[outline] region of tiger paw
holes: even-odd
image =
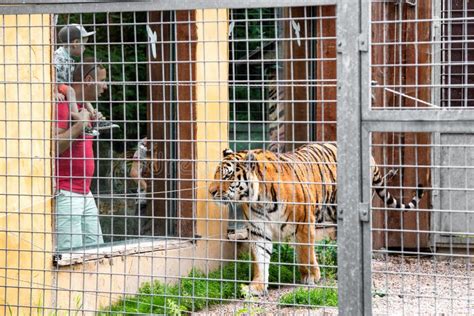
[[[315,269],[314,270],[314,271],[305,275],[302,275],[301,279],[301,283],[304,284],[309,285],[313,285],[317,283],[320,279],[321,277],[319,268]]]
[[[241,292],[242,296],[246,297],[259,296],[266,296],[268,293],[268,291],[263,283],[251,283],[248,285],[241,285]]]

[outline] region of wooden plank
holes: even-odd
[[[431,54],[429,44],[419,44],[414,42],[430,41],[431,27],[431,22],[410,22],[383,24],[372,24],[372,41],[378,43],[404,42],[413,44],[395,45],[377,45],[372,48],[372,63],[380,66],[372,68],[372,79],[381,85],[425,85],[431,83]],[[429,234],[391,232],[383,231],[384,229],[399,230],[430,230],[430,214],[426,212],[408,212],[401,215],[399,211],[381,210],[373,212],[373,226],[376,230],[373,234],[373,241],[374,249],[379,249],[383,247],[408,248],[428,248]],[[402,147],[400,145],[416,144],[421,145],[430,143],[430,134],[400,133],[373,133],[373,143],[385,145],[374,148],[373,153],[375,160],[382,165],[430,165],[430,148]],[[431,19],[431,2],[427,0],[421,0],[416,7],[406,6],[400,7],[392,3],[372,3],[372,21],[383,21],[425,19]],[[429,187],[429,168],[402,167],[397,176],[393,177],[387,184],[391,186],[416,186],[416,178]],[[373,107],[426,106],[421,103],[417,104],[411,100],[380,89],[375,89]],[[402,90],[402,92],[425,101],[429,102],[431,97],[429,88],[416,87]],[[395,195],[403,197],[405,202],[413,196],[413,190],[392,190]],[[428,193],[423,199],[420,207],[428,209],[430,198]],[[396,67],[389,67],[394,64],[418,64],[414,66]],[[374,207],[383,207],[383,203],[378,199],[374,199]]]
[[[398,136],[394,134],[384,133],[373,133],[372,138],[373,145],[385,145],[383,146],[375,146],[372,151],[375,160],[380,166],[390,163],[395,163],[390,158],[398,157],[393,146],[389,146]],[[393,219],[399,215],[395,212],[377,210],[372,213],[372,225],[375,230],[373,233],[373,249],[379,249],[387,246],[388,234],[383,230],[387,228],[389,219]],[[372,63],[376,65],[392,64],[396,62],[397,55],[395,46],[391,45],[376,45],[372,47]],[[397,31],[396,24],[390,24],[386,25],[377,23],[372,25],[372,42],[377,43],[384,43],[397,37]],[[394,83],[396,78],[398,78],[395,67],[374,66],[372,69],[372,80],[381,85]],[[395,19],[396,11],[392,4],[384,3],[372,3],[372,21],[378,21],[391,20]],[[373,94],[372,107],[383,107],[394,103],[397,96],[391,94],[387,95],[383,88],[377,88],[372,91]],[[378,208],[383,207],[383,203],[377,197],[373,201],[373,206]],[[385,174],[388,170],[382,167],[382,172]],[[390,182],[391,186],[394,183]]]
[[[285,104],[285,119],[288,123],[285,126],[286,150],[293,150],[300,145],[294,142],[308,142],[312,139],[309,132],[310,128],[308,121],[309,121],[308,88],[308,67],[309,41],[305,39],[309,36],[308,21],[305,20],[305,16],[311,11],[311,7],[295,7],[284,10],[284,17],[290,18],[292,22],[284,21],[284,37],[290,39],[283,42],[284,50],[284,58],[289,60],[284,62],[284,77],[285,83],[284,88],[285,90],[284,97],[287,101]],[[292,26],[293,22],[301,28],[298,35]]]
[[[196,114],[195,104],[196,88],[194,83],[196,80],[196,51],[197,31],[195,11],[190,11],[176,11],[176,18],[178,22],[188,22],[186,23],[177,23],[177,50],[176,48],[178,62],[176,66],[176,76],[179,83],[177,87],[178,139],[177,166],[177,177],[178,181],[177,186],[178,193],[177,198],[179,202],[177,212],[178,220],[177,237],[193,237],[195,220],[193,218],[193,200],[196,196],[194,183],[195,175],[195,164],[196,150],[195,146],[196,132]]]
[[[412,97],[428,102],[431,100],[431,93],[429,88],[419,86],[431,84],[431,48],[429,44],[422,44],[418,42],[429,42],[431,38],[431,23],[427,21],[414,21],[431,19],[431,0],[419,0],[417,7],[404,6],[403,20],[409,20],[414,22],[402,22],[402,39],[406,44],[402,45],[403,53],[403,63],[410,66],[402,67],[403,75],[401,84],[409,86],[401,91]],[[402,165],[414,167],[403,167],[402,188],[415,187],[418,181],[430,187],[429,176],[429,168],[418,168],[419,165],[430,166],[430,149],[426,147],[418,147],[418,145],[430,144],[430,135],[425,133],[404,133],[402,141],[405,146],[402,152]],[[414,232],[391,232],[388,236],[388,247],[399,247],[403,249],[414,249],[427,248],[429,244],[429,234]],[[430,231],[430,212],[404,212],[402,217],[395,225],[387,227],[390,229]],[[403,98],[401,104],[406,107],[425,107],[426,105],[408,98]],[[404,201],[410,200],[414,193],[414,189],[403,189],[402,194]],[[430,196],[426,194],[419,207],[426,209],[429,207]],[[409,87],[416,84],[418,87]]]
[[[316,57],[318,60],[315,64],[316,80],[320,81],[316,89],[316,97],[317,103],[315,104],[316,110],[316,141],[335,141],[337,136],[336,131],[336,114],[337,96],[336,83],[330,80],[337,80],[337,64],[336,60],[326,60],[336,58],[336,19],[331,17],[335,17],[336,11],[335,6],[324,6],[315,8],[317,17],[322,19],[315,21],[316,25],[316,36],[321,39],[316,41]]]
[[[153,177],[148,190],[152,192],[152,201],[148,202],[146,216],[153,216],[153,235],[157,235],[164,236],[168,230],[166,226],[167,206],[166,192],[168,191],[168,187],[167,182],[170,171],[166,160],[170,158],[170,153],[169,132],[172,126],[168,123],[171,118],[169,111],[170,107],[169,105],[172,97],[172,86],[163,83],[171,81],[170,63],[166,63],[170,60],[170,23],[159,23],[171,21],[170,12],[165,11],[163,12],[150,12],[150,21],[155,22],[149,26],[156,32],[157,36],[156,54],[157,60],[148,67],[149,77],[152,82],[158,82],[163,84],[150,86],[149,92],[150,96],[149,98],[150,102],[147,107],[147,119],[152,122],[148,129],[148,137],[150,140],[150,148],[156,148],[157,150],[151,153],[153,159],[151,174]],[[152,60],[152,55],[148,58]]]
[[[195,60],[197,33],[195,21],[195,11],[176,11],[176,22],[189,22],[176,24],[176,45],[171,42],[170,29],[174,24],[158,22],[171,22],[170,12],[150,12],[150,20],[157,23],[153,24],[152,28],[157,34],[157,59],[150,67],[150,78],[152,82],[162,83],[151,87],[147,118],[152,121],[149,131],[149,137],[155,145],[156,151],[152,153],[154,160],[152,173],[154,179],[151,184],[151,189],[153,200],[147,207],[147,216],[154,216],[154,235],[169,235],[171,227],[166,227],[169,223],[168,217],[173,214],[171,207],[176,208],[177,224],[176,229],[178,237],[192,237],[194,229],[193,210],[194,182],[193,184],[195,166],[193,162],[196,151],[193,140],[196,134],[195,120],[196,116],[195,111]],[[175,51],[177,63],[174,72],[179,85],[167,84],[173,80],[171,76],[171,51]],[[171,144],[173,131],[177,132],[175,141],[177,157],[173,157]],[[173,178],[171,158],[177,159],[176,167],[177,173]],[[170,193],[172,183],[176,189],[176,194]],[[172,103],[176,103],[176,111],[173,110]],[[176,101],[172,101],[176,93]],[[175,201],[169,205],[169,201]]]

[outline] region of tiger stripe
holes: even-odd
[[[293,235],[297,242],[296,248],[299,267],[303,284],[313,284],[320,280],[320,271],[314,251],[316,223],[328,220],[337,222],[337,145],[330,143],[304,145],[298,148],[294,152],[278,153],[263,149],[235,152],[225,149],[223,159],[216,170],[214,180],[209,187],[209,192],[216,201],[223,203],[242,203],[243,212],[248,224],[251,253],[254,264],[253,278],[248,288],[249,295],[262,295],[266,293],[268,285],[268,272],[273,242]],[[372,157],[371,172],[373,185],[377,194],[388,206],[407,210],[416,208],[423,195],[421,186],[409,203],[403,204],[382,187],[386,185],[378,167]]]

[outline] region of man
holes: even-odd
[[[100,224],[98,218],[98,210],[90,189],[95,167],[93,148],[93,136],[89,136],[84,133],[85,128],[90,125],[91,120],[99,119],[103,116],[97,111],[97,117],[93,117],[84,105],[88,102],[94,102],[108,88],[105,82],[106,76],[106,69],[95,62],[94,58],[84,58],[83,62],[74,69],[72,87],[75,92],[79,110],[79,119],[71,120],[70,108],[67,102],[57,103],[56,114],[57,121],[55,131],[56,141],[56,181],[58,193],[56,200],[56,217],[57,251],[66,251],[77,247],[96,246],[103,243],[103,239]]]

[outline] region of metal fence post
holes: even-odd
[[[362,140],[361,121],[361,108],[367,100],[366,91],[362,88],[368,77],[368,73],[362,72],[362,64],[367,61],[369,46],[369,17],[365,9],[370,4],[365,1],[337,1],[337,34],[338,102],[337,114],[338,124],[337,129],[338,157],[338,249],[339,267],[338,271],[339,309],[339,315],[366,315],[371,313],[370,302],[370,284],[365,286],[364,278],[370,277],[370,267],[366,270],[364,250],[365,246],[370,248],[370,234],[364,234],[364,227],[370,224],[370,213],[363,214],[364,208],[362,203],[362,159],[361,144]]]

